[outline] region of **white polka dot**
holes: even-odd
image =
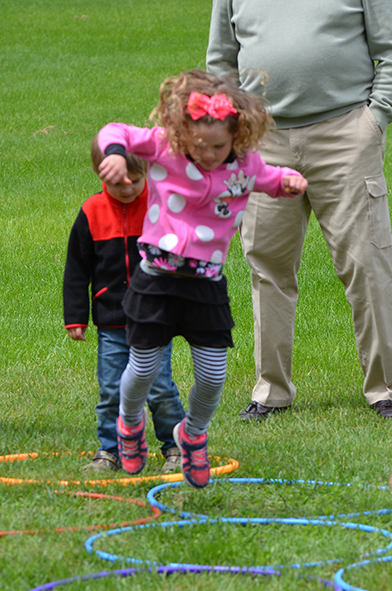
[[[171,233],[164,235],[159,241],[159,246],[162,250],[171,251],[176,246],[178,242],[178,237],[174,234],[169,234]]]
[[[252,176],[249,181],[248,184],[248,190],[251,191],[252,191],[255,183],[256,177],[257,176]]]
[[[201,241],[206,242],[213,240],[214,236],[214,232],[212,229],[207,226],[200,225],[195,228],[195,231],[197,236]]]
[[[186,175],[192,180],[200,180],[204,179],[202,174],[193,163],[192,164],[191,162],[187,164],[186,169]]]
[[[167,175],[168,174],[166,169],[162,166],[157,164],[153,164],[150,170],[150,175],[153,180],[158,181],[162,181],[166,179]]]
[[[223,256],[223,255],[222,251],[218,250],[217,250],[212,253],[211,259],[210,259],[212,263],[216,264],[220,264],[222,262]]]
[[[245,211],[239,211],[236,216],[232,227],[234,228],[238,227],[241,223],[243,218],[244,212]]]
[[[229,170],[236,170],[238,167],[238,161],[236,160],[232,161],[234,162],[228,163],[227,162],[226,169]]]
[[[160,212],[160,208],[158,204],[155,204],[151,206],[148,211],[148,216],[151,223],[155,223],[158,221]]]
[[[179,213],[183,210],[186,205],[186,201],[184,197],[178,194],[174,193],[173,192],[168,199],[168,208],[174,213]]]

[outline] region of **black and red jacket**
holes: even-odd
[[[85,201],[77,217],[70,234],[64,277],[63,294],[65,328],[87,326],[89,321],[90,301],[89,286],[91,286],[92,315],[94,324],[98,326],[115,327],[125,327],[125,316],[120,303],[129,284],[130,277],[140,260],[136,242],[142,231],[143,222],[147,207],[148,182],[139,197],[129,204],[124,204],[109,195],[103,183],[103,192],[94,195]]]

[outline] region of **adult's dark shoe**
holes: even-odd
[[[268,418],[269,414],[274,414],[281,411],[287,410],[290,406],[282,407],[267,407],[255,401],[252,401],[245,410],[238,414],[242,421],[254,420],[259,421]]]
[[[392,418],[392,401],[390,400],[382,400],[373,404],[372,407],[379,415],[385,418]]]

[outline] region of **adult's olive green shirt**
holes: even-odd
[[[382,131],[392,119],[392,0],[214,0],[213,4],[206,69],[218,75],[237,73],[239,85],[246,90],[258,94],[265,92],[278,128],[298,127],[326,120],[368,103]],[[264,71],[269,77],[265,87],[260,84],[260,71]]]

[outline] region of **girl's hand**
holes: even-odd
[[[99,175],[101,179],[105,182],[110,182],[116,184],[120,182],[124,184],[131,184],[132,181],[128,178],[128,172],[126,159],[122,156],[118,154],[112,154],[104,158],[104,159],[99,166]]]
[[[283,177],[282,178],[282,185],[285,193],[289,196],[295,197],[295,196],[303,193],[306,189],[308,185],[308,181],[303,177],[295,175],[288,175]]]
[[[73,327],[67,329],[68,335],[71,339],[84,341],[86,340],[85,335],[87,328],[88,327]]]

